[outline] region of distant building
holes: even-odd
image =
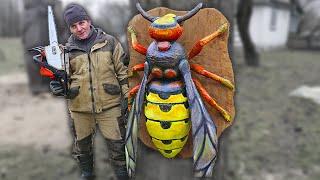
[[[288,45],[291,48],[300,48],[304,49],[306,48],[319,49],[320,47],[320,10],[319,12],[320,5],[320,1],[318,0],[302,0],[298,1],[297,6],[301,12],[294,12],[292,15],[291,27],[292,26],[290,33],[290,37]]]
[[[250,28],[249,26],[250,33],[252,40],[258,49],[271,49],[285,47],[288,39],[289,30],[290,26],[290,11],[291,9],[290,0],[254,0],[253,10],[250,22]],[[236,46],[241,45],[240,38],[236,31],[235,37],[236,36],[235,40]]]

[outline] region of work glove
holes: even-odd
[[[50,82],[50,91],[54,94],[52,95],[59,96],[64,96],[64,89],[62,85],[59,81],[53,81],[55,80],[51,81]]]

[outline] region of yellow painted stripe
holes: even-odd
[[[173,150],[171,150],[173,151],[169,154],[164,151],[165,150],[158,149],[158,150],[164,157],[169,158],[173,158],[183,149],[181,148]]]
[[[147,103],[147,105],[145,107],[145,115],[148,119],[159,120],[168,121],[172,121],[183,120],[189,118],[189,110],[185,108],[184,104],[176,104],[172,105],[171,110],[167,112],[163,112],[157,104]]]
[[[191,127],[191,121],[188,121],[186,124],[185,121],[171,122],[171,125],[169,129],[163,129],[160,124],[160,122],[150,121],[152,120],[147,120],[146,125],[149,135],[157,139],[166,140],[176,139],[180,139],[188,135]]]
[[[174,17],[176,17],[176,15],[174,14],[169,13],[171,14],[167,14],[158,19],[154,21],[154,23],[159,24],[171,24],[175,22]]]
[[[187,141],[187,137],[188,138],[187,136],[183,141],[179,140],[171,140],[173,141],[169,144],[165,144],[160,140],[153,138],[152,139],[153,144],[159,149],[168,150],[180,148],[184,148],[183,147]]]
[[[169,103],[167,104],[174,103],[183,103],[187,101],[187,98],[182,95],[184,94],[180,94],[172,95],[167,99],[165,99],[159,98],[161,97],[157,94],[150,92],[147,97],[146,96],[147,101],[155,103]]]

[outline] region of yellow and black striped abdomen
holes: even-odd
[[[145,111],[145,115],[147,120],[146,124],[147,130],[152,139],[152,141],[155,146],[160,152],[164,156],[168,158],[172,158],[176,156],[183,148],[187,140],[189,132],[191,127],[191,123],[189,119],[190,116],[188,108],[188,103],[187,98],[185,94],[185,90],[184,85],[181,81],[166,81],[153,81],[149,83],[146,95]]]

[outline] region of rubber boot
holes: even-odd
[[[80,154],[79,156],[78,154],[78,159],[81,172],[81,180],[94,180],[95,178],[93,171],[93,154]]]
[[[93,146],[92,139],[92,135],[87,136],[89,137],[85,137],[85,138],[78,141],[77,142],[76,158],[78,161],[81,173],[81,179],[84,180],[93,180],[95,179],[94,170],[94,165],[93,150],[92,152]]]
[[[116,170],[115,168],[115,174],[118,180],[129,180],[129,177],[127,171],[126,166],[122,167],[118,167]]]
[[[127,180],[129,179],[128,174],[126,168],[125,150],[124,146],[124,140],[108,140],[107,138],[107,143],[110,161],[113,168],[116,176],[118,180]]]

